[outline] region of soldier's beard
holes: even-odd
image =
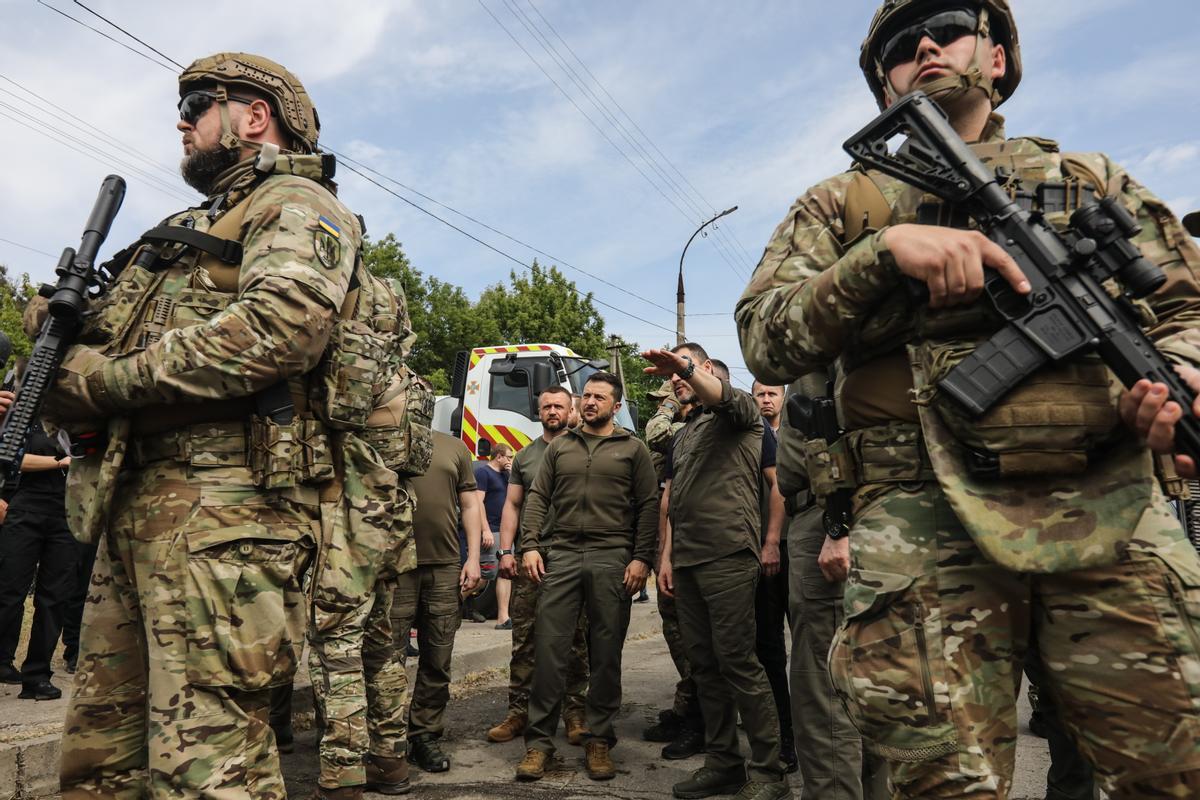
[[[560,418],[556,420],[544,421],[542,423],[544,430],[550,433],[558,433],[567,427],[567,420]]]
[[[207,150],[196,149],[189,155],[185,155],[180,164],[181,175],[187,184],[206,196],[211,193],[216,178],[240,161],[240,154],[236,151],[218,145],[214,148]]]

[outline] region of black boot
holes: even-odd
[[[435,738],[427,733],[410,738],[409,745],[408,761],[425,771],[434,773],[448,771],[450,767],[450,759],[440,748]]]

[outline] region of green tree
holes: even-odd
[[[415,371],[429,379],[437,393],[449,392],[449,374],[456,352],[481,344],[477,337],[473,306],[461,288],[426,275],[412,266],[394,234],[389,234],[377,242],[366,241],[363,256],[368,269],[377,276],[398,280],[405,292],[412,326],[417,335],[410,358],[410,364]]]
[[[498,284],[488,287],[482,292],[477,307],[478,335],[489,344],[548,343],[563,344],[581,355],[591,358],[605,358],[605,324],[593,302],[591,293],[581,295],[555,266],[543,267],[535,259],[529,274],[510,273],[510,285]]]
[[[13,357],[27,357],[32,349],[32,343],[25,333],[22,324],[22,315],[26,304],[35,291],[30,282],[27,274],[22,274],[18,279],[11,275],[7,266],[0,264],[0,330],[11,340]],[[0,378],[8,369],[10,362],[0,365]]]

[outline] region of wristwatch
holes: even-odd
[[[687,366],[682,370],[677,370],[675,374],[683,380],[689,380],[694,374],[696,367],[692,359],[686,355],[680,355],[687,362]]]
[[[497,558],[501,558],[507,555],[514,555],[514,550],[510,548],[508,549],[499,549],[496,554]]]

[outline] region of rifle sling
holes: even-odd
[[[151,241],[179,243],[200,250],[213,256],[226,263],[240,265],[242,260],[242,246],[239,241],[220,238],[207,233],[180,226],[159,226],[143,234],[142,238]]]

